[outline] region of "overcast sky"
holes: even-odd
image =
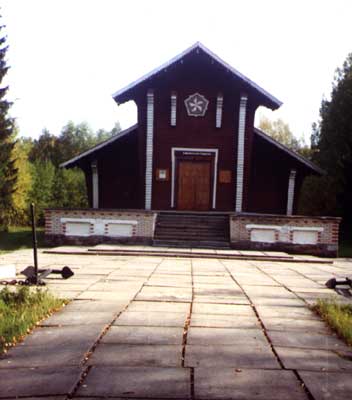
[[[9,98],[15,102],[11,112],[17,119],[21,135],[38,137],[44,126],[56,135],[68,120],[76,122],[86,121],[95,129],[110,129],[118,119],[124,129],[135,122],[135,109],[128,105],[118,107],[112,99],[111,94],[163,63],[199,40],[224,60],[285,103],[278,111],[265,110],[265,114],[272,119],[280,117],[288,123],[296,136],[310,136],[311,124],[317,120],[322,96],[329,96],[334,72],[352,50],[352,0],[264,0],[186,0],[155,1],[115,0],[1,0],[0,5],[9,45],[8,62],[11,67],[7,80],[10,87]]]

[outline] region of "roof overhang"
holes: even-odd
[[[251,89],[257,92],[264,97],[272,110],[279,108],[282,104],[282,102],[241,73],[224,61],[201,43],[197,41],[195,44],[173,58],[135,81],[123,88],[119,90],[112,95],[117,104],[121,104],[128,100],[128,94],[144,82],[153,78],[164,71],[172,65],[182,60],[184,57],[193,52],[199,53],[200,51],[208,55],[212,60],[220,65],[234,77],[240,80]]]
[[[65,162],[61,164],[60,163],[60,167],[67,168],[71,168],[75,166],[86,158],[89,157],[93,157],[95,153],[103,149],[107,146],[117,141],[136,130],[138,127],[137,123],[129,128],[126,129],[118,133],[105,141],[100,143],[92,148],[80,154]]]
[[[277,141],[267,134],[261,130],[257,128],[254,128],[254,133],[276,147],[306,166],[307,167],[316,173],[323,175],[325,174],[325,171],[320,168],[313,163],[309,160],[301,155],[290,149],[281,143]]]

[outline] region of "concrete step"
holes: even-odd
[[[230,248],[228,241],[210,240],[177,240],[167,239],[169,240],[163,239],[156,239],[152,242],[154,246],[167,247],[184,248],[188,248],[190,247],[195,248],[199,247],[200,248],[207,248],[211,249],[224,248]]]

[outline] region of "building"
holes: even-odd
[[[276,110],[282,103],[265,90],[223,61],[199,42],[168,62],[112,95],[118,105],[133,100],[138,107],[138,124],[64,163],[65,168],[79,167],[85,172],[91,210],[47,210],[47,234],[50,239],[81,240],[85,237],[96,242],[110,240],[119,241],[152,242],[155,238],[173,240],[199,238],[199,232],[212,230],[211,225],[203,226],[200,213],[207,213],[208,222],[222,216],[224,234],[219,234],[223,242],[238,248],[273,248],[329,254],[336,254],[338,220],[331,218],[310,218],[295,215],[300,191],[304,179],[307,175],[324,173],[318,167],[254,127],[255,112],[260,105]],[[215,231],[213,235],[204,233],[204,240],[217,239]],[[167,234],[162,235],[161,226]]]

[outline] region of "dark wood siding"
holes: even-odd
[[[228,170],[232,172],[231,183],[217,183],[216,210],[233,210],[235,203],[238,117],[240,96],[243,89],[240,82],[235,86],[229,87],[229,77],[215,65],[211,64],[209,60],[205,60],[201,63],[197,60],[190,59],[168,73],[154,81],[149,82],[149,86],[145,86],[143,94],[139,93],[135,99],[139,109],[138,117],[139,117],[140,134],[145,136],[146,116],[146,95],[148,89],[154,89],[154,125],[153,176],[152,209],[171,209],[171,148],[178,147],[205,149],[218,149],[218,175],[220,170]],[[254,115],[258,100],[248,92],[249,100],[246,121],[245,161],[245,186],[248,185],[250,166],[249,162],[250,158]],[[197,92],[209,99],[208,109],[204,117],[188,117],[184,101],[187,97]],[[223,94],[223,105],[222,124],[221,128],[215,128],[216,114],[216,100],[219,93]],[[177,122],[175,127],[170,125],[171,92],[177,92]],[[170,179],[166,181],[160,181],[156,179],[156,169],[168,169],[170,173]],[[143,169],[145,165],[145,139],[141,138],[140,145]]]
[[[261,137],[254,135],[249,189],[248,202],[248,212],[279,214],[286,214],[287,204],[288,184],[290,169],[296,169],[297,173],[296,178],[293,213],[296,212],[300,190],[304,177],[311,173],[309,169],[304,167],[301,163]]]

